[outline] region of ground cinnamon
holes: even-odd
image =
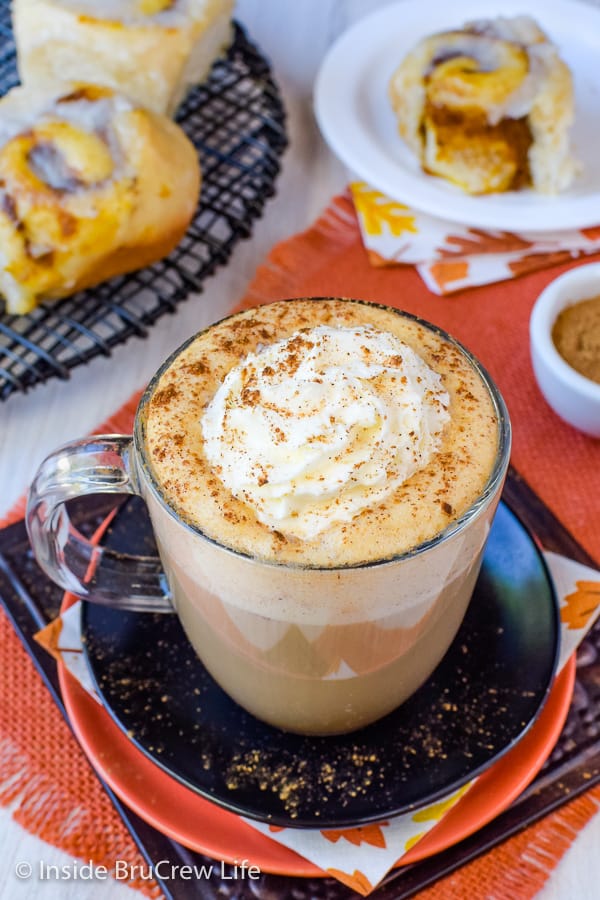
[[[600,383],[600,295],[566,306],[561,312],[553,325],[552,338],[559,353],[573,369],[593,381]]]

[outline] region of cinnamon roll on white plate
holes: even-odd
[[[188,89],[204,80],[215,60],[231,42],[232,34],[231,18],[234,0],[12,0],[12,12],[20,78],[23,83],[45,89],[51,84],[77,81],[107,85],[129,96],[135,101],[158,113],[173,114]]]
[[[468,23],[459,30],[446,31],[423,38],[405,57],[392,76],[389,85],[389,96],[396,115],[400,134],[418,157],[424,171],[448,179],[470,195],[516,190],[526,187],[545,194],[556,194],[570,186],[578,169],[570,149],[570,131],[574,117],[573,83],[570,71],[555,47],[533,19],[525,15],[509,18],[484,19]]]
[[[598,88],[598,61],[600,57],[600,7],[578,0],[527,0],[526,9],[520,0],[457,0],[447,5],[435,0],[401,0],[385,5],[355,22],[328,50],[315,80],[314,105],[317,122],[326,141],[352,175],[390,198],[432,216],[478,228],[536,233],[597,226],[600,206],[600,155],[597,150],[600,95]],[[472,165],[461,161],[461,153],[451,154],[464,130],[453,126],[453,116],[467,118],[465,109],[438,111],[434,117],[426,106],[424,77],[431,74],[421,55],[422,67],[412,67],[412,78],[406,75],[406,96],[401,98],[404,140],[398,135],[398,117],[390,102],[390,82],[403,61],[435,32],[455,33],[461,23],[488,18],[497,25],[500,13],[508,21],[523,17],[524,11],[539,24],[531,37],[523,36],[516,42],[523,50],[509,53],[512,84],[517,83],[524,51],[529,71],[510,101],[494,99],[490,118],[472,114],[470,147],[477,149],[478,136],[498,124],[497,141],[497,171],[488,166],[483,136]],[[465,47],[460,48],[463,72],[453,45],[436,63],[447,63],[436,82],[436,103],[453,105],[456,90],[444,95],[443,73],[463,87],[469,68],[477,75],[475,60],[467,61]],[[440,136],[448,145],[449,155],[441,161],[466,186],[431,174],[441,147]],[[433,126],[427,149],[427,171],[422,168],[426,142],[418,127],[426,111]],[[520,149],[512,161],[503,130],[519,130]],[[494,81],[483,69],[479,81]],[[541,30],[550,40],[539,40]],[[489,44],[490,34],[479,35]],[[534,97],[527,92],[536,84]],[[470,42],[477,34],[462,37]],[[494,40],[509,41],[502,34]]]
[[[8,313],[27,313],[43,299],[58,299],[119,274],[143,267],[168,254],[183,237],[197,206],[201,179],[197,151],[179,127],[168,118],[143,109],[107,87],[76,85],[58,96],[18,86],[0,100],[0,293]]]

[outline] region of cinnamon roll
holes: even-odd
[[[389,96],[398,121],[399,132],[418,157],[424,171],[448,179],[472,195],[508,191],[528,187],[543,193],[553,194],[568,188],[578,170],[570,149],[570,131],[574,117],[574,99],[571,73],[555,47],[534,20],[526,16],[469,22],[460,30],[445,32],[426,37],[408,54],[394,73],[389,84]]]
[[[216,57],[230,44],[233,0],[13,0],[12,13],[20,78],[23,83],[44,88],[50,84],[77,81],[107,85],[129,96],[136,102],[156,112],[172,114],[190,87],[203,81]]]
[[[0,292],[9,313],[28,313],[40,300],[61,298],[113,276],[145,266],[168,254],[182,237],[197,206],[200,184],[200,170],[196,150],[175,122],[136,106],[109,88],[83,84],[58,97],[42,95],[23,86],[14,89],[0,101]]]

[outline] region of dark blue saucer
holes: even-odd
[[[559,624],[554,590],[542,556],[528,531],[506,505],[501,503],[493,525],[473,599],[455,641],[435,672],[413,697],[384,719],[351,735],[319,738],[291,735],[260,722],[237,705],[215,683],[194,654],[175,615],[127,613],[83,602],[82,623],[87,661],[107,710],[140,750],[189,788],[234,812],[282,826],[338,828],[378,821],[434,802],[480,774],[517,742],[536,718],[548,694],[555,671],[559,646]],[[133,499],[117,515],[105,542],[124,553],[151,553],[152,535],[144,507]]]

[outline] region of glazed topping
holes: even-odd
[[[439,448],[443,428],[449,420],[449,400],[440,377],[409,347],[392,334],[367,326],[336,328],[324,325],[302,330],[249,356],[228,373],[206,410],[201,421],[207,459],[229,492],[249,505],[263,524],[288,536],[310,541],[334,522],[349,521],[363,509],[382,503],[395,489],[429,461]]]
[[[24,107],[25,95],[15,92],[14,104],[7,103],[8,112],[0,136],[4,143],[0,150],[0,169],[2,173],[2,193],[9,197],[19,218],[27,218],[29,210],[22,191],[31,190],[41,197],[44,192],[67,194],[83,189],[101,188],[113,177],[119,177],[123,174],[122,151],[119,137],[113,122],[119,112],[131,110],[131,103],[110,90],[93,86],[83,86],[57,99],[40,100],[39,109]]]
[[[40,180],[57,191],[70,191],[82,186],[98,184],[109,178],[113,174],[114,165],[111,153],[105,141],[98,135],[84,131],[65,121],[56,120],[43,123],[31,133],[34,140],[28,154],[29,165]]]
[[[5,145],[14,137],[29,137],[34,132],[41,135],[44,141],[59,142],[68,154],[74,151],[83,132],[94,133],[110,144],[114,137],[110,127],[111,117],[134,109],[132,102],[108,88],[85,84],[58,97],[42,94],[33,102],[24,89],[18,88],[3,100],[3,117],[0,123],[0,144]],[[98,147],[88,147],[83,155],[92,154],[91,167],[102,168],[106,165],[106,157],[100,160]]]
[[[432,42],[433,57],[429,65],[427,94],[432,103],[456,110],[482,108],[485,112],[490,125],[495,125],[504,118],[519,118],[529,113],[548,68],[557,55],[557,51],[544,37],[533,20],[524,15],[511,19],[500,17],[494,20],[480,20],[467,24],[462,31],[439,34]]]

